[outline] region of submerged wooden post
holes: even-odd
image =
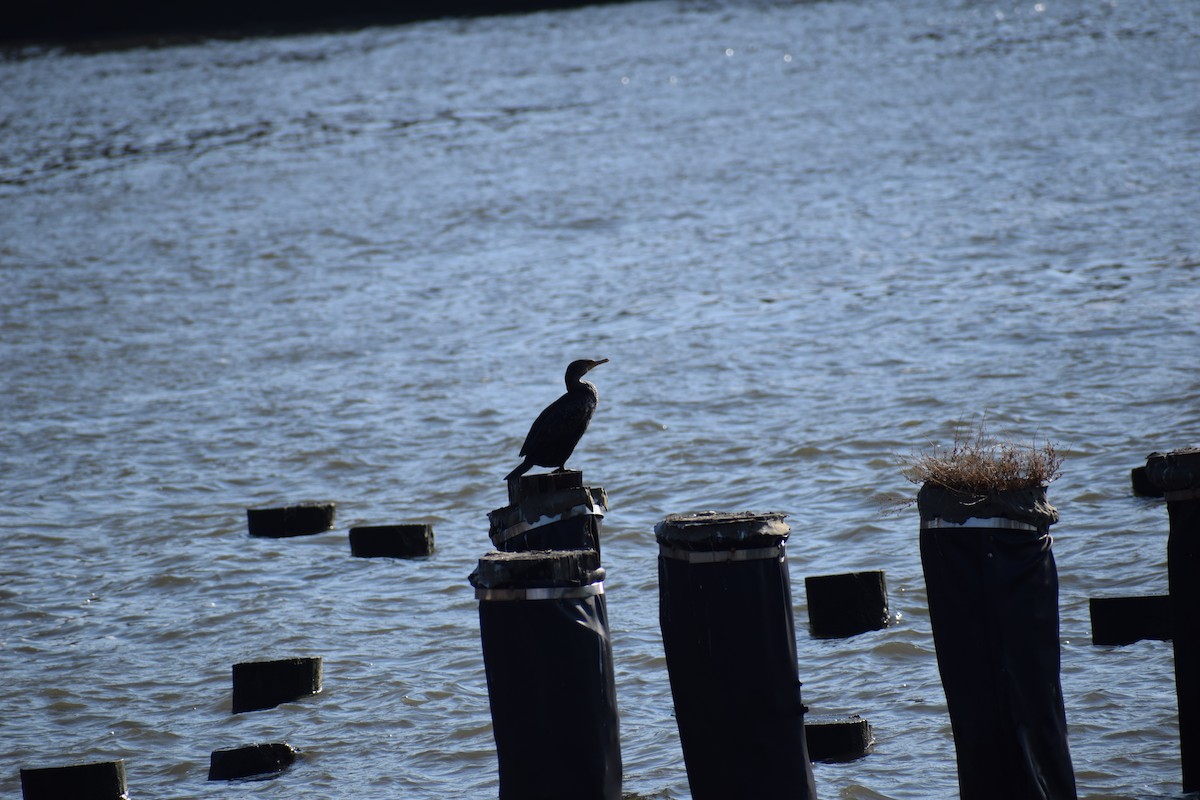
[[[398,525],[364,526],[353,527],[349,531],[349,539],[352,555],[358,557],[376,557],[409,558],[427,556],[434,552],[434,534],[432,525],[424,524],[400,524]]]
[[[584,486],[581,471],[567,470],[559,472],[523,475],[508,482],[510,504],[489,513],[490,537],[494,547],[499,551],[512,552],[539,550],[569,550],[586,549],[600,551],[601,524],[607,508],[608,496],[602,488]]]
[[[127,793],[125,766],[123,760],[58,767],[20,769],[23,800],[125,800]]]
[[[1089,607],[1092,629],[1093,645],[1127,645],[1146,639],[1168,641],[1173,638],[1172,610],[1169,595],[1090,598]]]
[[[873,731],[868,721],[858,715],[842,718],[825,718],[809,717],[805,724],[806,741],[811,762],[844,762],[862,758],[870,752],[876,742]]]
[[[232,713],[269,709],[289,701],[320,693],[322,689],[322,657],[307,657],[258,662],[245,662],[232,665],[233,696],[232,701]]]
[[[701,513],[669,516],[655,528],[659,549],[660,622],[678,728],[693,800],[727,800],[737,798],[808,800],[816,796],[807,746],[794,631],[790,583],[784,548],[789,530],[782,513]]]
[[[296,761],[297,750],[287,743],[270,743],[213,751],[210,756],[209,781],[232,780],[282,772]]]
[[[257,508],[247,509],[248,532],[251,536],[277,538],[283,538],[318,534],[329,530],[332,526],[336,507],[335,503],[303,503],[297,505],[269,508]]]
[[[885,574],[882,570],[822,576],[807,576],[805,580],[810,632],[816,638],[843,638],[887,627],[889,623],[889,612]]]
[[[550,800],[561,797],[576,800],[621,800],[622,771],[614,672],[603,583],[604,571],[594,550],[490,553],[480,560],[470,579],[479,601],[480,631],[499,767],[500,800]]]
[[[1200,448],[1187,448],[1164,454],[1155,453],[1147,458],[1147,476],[1153,484],[1162,490],[1167,503],[1170,529],[1168,540],[1168,573],[1173,622],[1172,635],[1178,703],[1183,791],[1188,792],[1200,790]]]

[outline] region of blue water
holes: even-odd
[[[498,780],[469,570],[488,548],[487,523],[532,417],[561,391],[561,371],[572,358],[610,358],[594,372],[601,408],[571,463],[611,496],[604,546],[627,791],[661,799],[689,797],[658,628],[654,524],[668,514],[703,509],[787,511],[801,676],[814,713],[867,716],[879,743],[863,761],[814,767],[821,798],[943,798],[957,795],[953,744],[933,648],[918,554],[916,511],[894,503],[912,491],[897,462],[982,421],[994,434],[1065,449],[1064,476],[1050,487],[1061,588],[1063,687],[1081,798],[1177,798],[1180,778],[1171,644],[1091,645],[1088,597],[1165,592],[1165,506],[1130,496],[1128,472],[1150,453],[1200,441],[1200,91],[1200,5],[1173,2],[633,3],[526,15],[90,53],[28,48],[0,61],[0,457],[5,502],[0,539],[0,792],[16,796],[19,768],[125,758],[132,797],[495,797]],[[809,638],[803,576],[885,568],[896,626],[834,642]],[[324,693],[268,712],[230,715],[230,665],[303,654],[325,658]],[[263,741],[290,741],[305,758],[281,779],[241,786],[205,783],[210,751]],[[352,524],[433,523],[437,555],[413,562],[351,559],[344,533]],[[307,500],[338,502],[334,532],[285,542],[247,538],[244,509]]]

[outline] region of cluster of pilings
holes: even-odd
[[[869,723],[858,716],[806,724],[796,655],[790,581],[784,548],[789,532],[782,513],[705,513],[668,516],[658,527],[661,628],[686,769],[693,798],[815,798],[811,760],[847,760],[863,756],[874,742]],[[619,800],[622,770],[611,638],[608,627],[600,538],[608,498],[603,489],[585,486],[580,471],[562,471],[517,477],[509,485],[509,505],[489,513],[491,539],[496,550],[482,557],[470,578],[479,602],[481,636],[499,765],[500,800],[573,797]],[[810,578],[810,604],[829,613],[813,616],[814,636],[847,636],[887,626],[888,612],[883,572]]]
[[[872,728],[862,717],[807,723],[799,675],[785,546],[790,532],[782,513],[702,512],[669,516],[657,525],[660,625],[680,741],[692,795],[697,800],[743,797],[805,799],[816,797],[811,762],[859,758],[871,751]],[[609,501],[604,489],[585,486],[580,471],[520,476],[509,484],[509,504],[488,514],[493,546],[469,578],[479,602],[480,632],[498,757],[501,800],[556,798],[620,800],[622,772],[614,665],[601,560],[601,526]],[[955,742],[961,800],[1073,800],[1076,796],[1060,680],[1058,580],[1049,527],[1059,519],[1043,487],[967,497],[926,483],[918,495],[920,550],[936,653]],[[1173,640],[1184,792],[1200,790],[1200,448],[1152,454],[1134,474],[1135,493],[1164,497],[1167,504],[1169,596],[1092,598],[1093,644],[1127,644],[1147,637]],[[852,636],[886,627],[890,621],[884,572],[806,577],[810,631],[817,638]],[[233,714],[265,709],[322,691],[320,657],[237,664],[233,669]],[[123,798],[127,792],[124,761],[21,770],[25,800],[72,797]],[[224,780],[280,772],[295,760],[297,751],[284,742],[213,751],[208,779]],[[430,526],[404,525],[350,529],[354,556],[428,555],[433,548]],[[332,503],[248,511],[251,535],[280,537],[316,534],[332,528]]]
[[[268,710],[321,692],[323,687],[323,661],[321,657],[296,657],[233,664],[231,711],[235,714]],[[124,759],[113,761],[20,769],[23,800],[125,800],[128,789]],[[208,778],[211,782],[258,778],[278,774],[290,768],[301,752],[287,742],[270,742],[211,751]],[[350,527],[348,537],[352,557],[408,558],[426,556],[434,552],[433,526],[424,523]],[[247,509],[248,534],[253,537],[288,538],[318,534],[332,530],[336,507],[335,503],[302,503],[276,507]]]
[[[870,725],[858,715],[831,725],[828,739],[815,736],[823,725],[805,723],[785,547],[789,532],[782,513],[706,512],[669,516],[657,526],[660,624],[677,725],[692,798],[815,798],[812,761],[863,757],[873,742]],[[1058,579],[1049,529],[1059,518],[1043,487],[1001,491],[983,498],[924,484],[918,496],[921,557],[938,664],[954,735],[961,800],[1073,800],[1077,797],[1060,678]],[[577,471],[520,477],[510,485],[510,505],[489,514],[494,552],[483,557],[471,577],[480,605],[481,632],[499,763],[501,800],[571,797],[618,800],[621,780],[618,721],[600,553],[600,524],[608,503],[604,490],[585,487]],[[1200,789],[1200,449],[1151,455],[1145,473],[1168,502],[1170,597],[1142,604],[1150,619],[1140,632],[1118,634],[1122,642],[1150,636],[1174,638],[1184,790]],[[880,571],[805,578],[813,637],[849,636],[886,627],[890,622],[885,575]],[[1095,610],[1105,603],[1092,601],[1097,645],[1107,641]]]

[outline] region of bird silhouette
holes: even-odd
[[[565,464],[588,427],[598,402],[598,392],[593,384],[581,378],[589,371],[609,359],[591,360],[583,359],[570,362],[565,373],[566,392],[543,410],[534,421],[519,454],[524,457],[524,461],[506,476],[506,482],[518,477],[534,466],[555,467],[555,471],[564,471]]]

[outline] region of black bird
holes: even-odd
[[[587,428],[598,402],[598,392],[593,384],[581,379],[589,370],[608,361],[608,359],[592,360],[575,360],[566,368],[565,379],[567,392],[543,410],[533,423],[520,452],[525,460],[506,476],[506,482],[518,477],[535,465],[554,468],[561,471]]]

